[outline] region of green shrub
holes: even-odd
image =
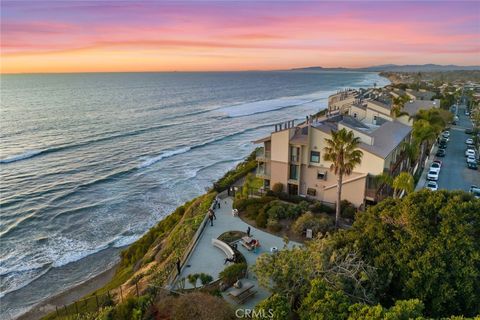
[[[356,211],[356,209],[354,205],[350,202],[347,200],[342,200],[340,204],[341,208],[341,216],[344,218],[350,219],[354,219]]]
[[[229,285],[231,285],[237,281],[239,279],[243,278],[247,269],[247,264],[245,263],[236,263],[226,267],[219,275],[223,282]]]
[[[273,232],[279,232],[282,228],[282,226],[277,219],[271,218],[269,220],[268,218],[267,227],[268,229]]]
[[[256,218],[256,223],[258,227],[265,228],[267,224],[268,216],[267,212],[261,211]]]
[[[298,205],[303,212],[309,211],[308,210],[310,204],[307,201],[303,200],[298,204]]]
[[[213,189],[218,192],[222,192],[228,188],[236,181],[242,177],[253,171],[257,167],[256,154],[255,156],[256,151],[254,150],[244,161],[238,164],[236,168],[229,171],[213,185]]]
[[[292,227],[293,231],[299,235],[302,235],[305,229],[311,229],[314,235],[320,232],[325,233],[329,231],[334,227],[334,223],[333,219],[326,215],[314,216],[311,212],[307,212],[298,218],[295,222]]]
[[[322,203],[318,201],[315,202],[309,206],[309,210],[315,213],[334,213],[335,211],[335,210],[334,206],[329,206]]]
[[[252,219],[256,219],[257,215],[258,217],[259,212],[262,208],[265,205],[262,203],[255,203],[247,206],[245,212],[247,216],[248,217]]]
[[[266,211],[269,218],[276,219],[276,220],[283,219],[286,217],[286,210],[284,206],[280,205],[274,205],[267,210],[269,211]]]
[[[297,218],[302,214],[303,210],[297,205],[290,205],[287,210],[286,215],[287,218],[293,220]]]
[[[272,187],[272,189],[271,187],[272,192],[277,194],[283,192],[283,187],[284,187],[282,183],[275,183]]]

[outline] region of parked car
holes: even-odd
[[[430,170],[427,175],[427,180],[430,180],[437,181],[439,176],[439,172],[438,171],[434,171]]]
[[[432,191],[436,191],[438,190],[438,186],[437,182],[433,181],[428,181],[426,185],[426,189],[428,189]]]
[[[436,153],[436,156],[439,157],[445,157],[446,154],[445,149],[438,149]]]
[[[475,157],[475,156],[468,156],[466,160],[467,164],[470,163],[475,163],[475,165],[477,161]]]
[[[450,134],[450,132],[448,131],[444,131],[442,134],[443,137],[445,138],[449,138]]]
[[[478,168],[478,167],[477,163],[473,162],[467,162],[467,168],[474,170],[477,170]]]
[[[429,171],[434,171],[438,173],[439,173],[441,168],[441,164],[437,163],[438,162],[433,162],[430,167]]]
[[[472,138],[467,138],[469,139],[466,139],[465,143],[468,145],[473,145],[474,143]]]
[[[467,128],[466,130],[465,128],[465,133],[468,134],[473,134],[473,129],[471,128]]]
[[[474,149],[472,148],[468,148],[465,152],[465,157],[467,157],[471,156],[475,157],[476,153]]]
[[[449,142],[449,138],[447,138],[443,137],[442,140],[441,138],[439,143],[441,144],[445,144]]]
[[[465,111],[465,115],[468,116],[471,114],[467,111]]]
[[[476,186],[477,185],[472,185],[469,190],[469,192],[473,194],[475,198],[480,199],[480,187]]]

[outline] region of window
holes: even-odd
[[[289,179],[296,180],[298,180],[299,170],[298,171],[298,166],[296,165],[290,165],[290,172]]]
[[[319,163],[320,161],[320,152],[315,151],[311,151],[310,156],[310,162]]]
[[[322,180],[326,180],[327,178],[327,172],[325,171],[318,171],[317,174],[317,179]]]
[[[316,194],[316,189],[312,188],[308,188],[307,191],[307,195],[311,196],[315,196]]]

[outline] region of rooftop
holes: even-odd
[[[440,106],[440,101],[441,100],[437,99],[433,101],[429,100],[416,100],[405,103],[403,110],[409,114],[409,115],[413,115],[417,113],[419,110],[424,109],[429,109],[433,107],[439,108]]]

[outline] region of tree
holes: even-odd
[[[392,186],[394,188],[394,192],[393,194],[394,198],[399,197],[402,191],[406,193],[410,193],[414,191],[414,179],[412,175],[410,173],[406,172],[402,172],[397,176],[395,177],[393,181]]]
[[[419,298],[424,304],[427,315],[439,317],[460,314],[471,316],[480,312],[480,286],[480,244],[478,240],[480,233],[480,201],[465,192],[456,191],[452,192],[442,191],[433,193],[424,190],[412,193],[401,199],[387,199],[358,216],[352,228],[338,239],[342,244],[357,249],[363,260],[376,268],[379,277],[378,281],[385,284],[385,288],[378,292],[382,305],[388,305],[397,299],[408,299]]]
[[[261,319],[284,320],[291,319],[290,315],[291,309],[287,298],[278,294],[273,294],[273,295],[259,303],[255,308],[255,312],[253,314],[253,319]]]
[[[401,146],[408,160],[408,165],[409,169],[412,169],[413,165],[414,164],[415,164],[418,158],[419,150],[419,146],[418,142],[413,139],[411,142],[408,142],[404,141]]]
[[[203,273],[200,273],[199,276],[201,282],[204,287],[206,285],[213,281],[213,277],[211,275]]]
[[[196,288],[197,281],[199,277],[199,274],[189,274],[187,277],[189,283],[195,288]]]
[[[397,118],[404,115],[409,115],[407,112],[403,111],[403,110],[405,103],[409,101],[410,99],[408,96],[404,95],[396,97],[395,96],[392,100],[391,116],[395,118]]]
[[[327,146],[325,147],[323,156],[324,160],[332,162],[330,169],[332,171],[337,175],[337,192],[335,228],[338,228],[339,224],[341,209],[340,202],[341,204],[341,196],[343,179],[344,175],[350,175],[355,167],[361,163],[363,152],[357,149],[357,148],[360,143],[360,139],[354,136],[353,131],[348,131],[344,128],[338,131],[332,131],[331,133],[332,139],[325,139]]]
[[[420,161],[423,161],[424,156],[426,148],[428,151],[430,144],[438,137],[438,133],[435,127],[430,124],[427,120],[419,119],[414,122],[413,126],[412,135],[414,139],[420,146]]]
[[[311,282],[311,288],[309,293],[303,300],[299,310],[300,320],[340,320],[348,318],[348,309],[351,303],[349,299],[342,291],[330,289],[324,280],[316,279]]]

